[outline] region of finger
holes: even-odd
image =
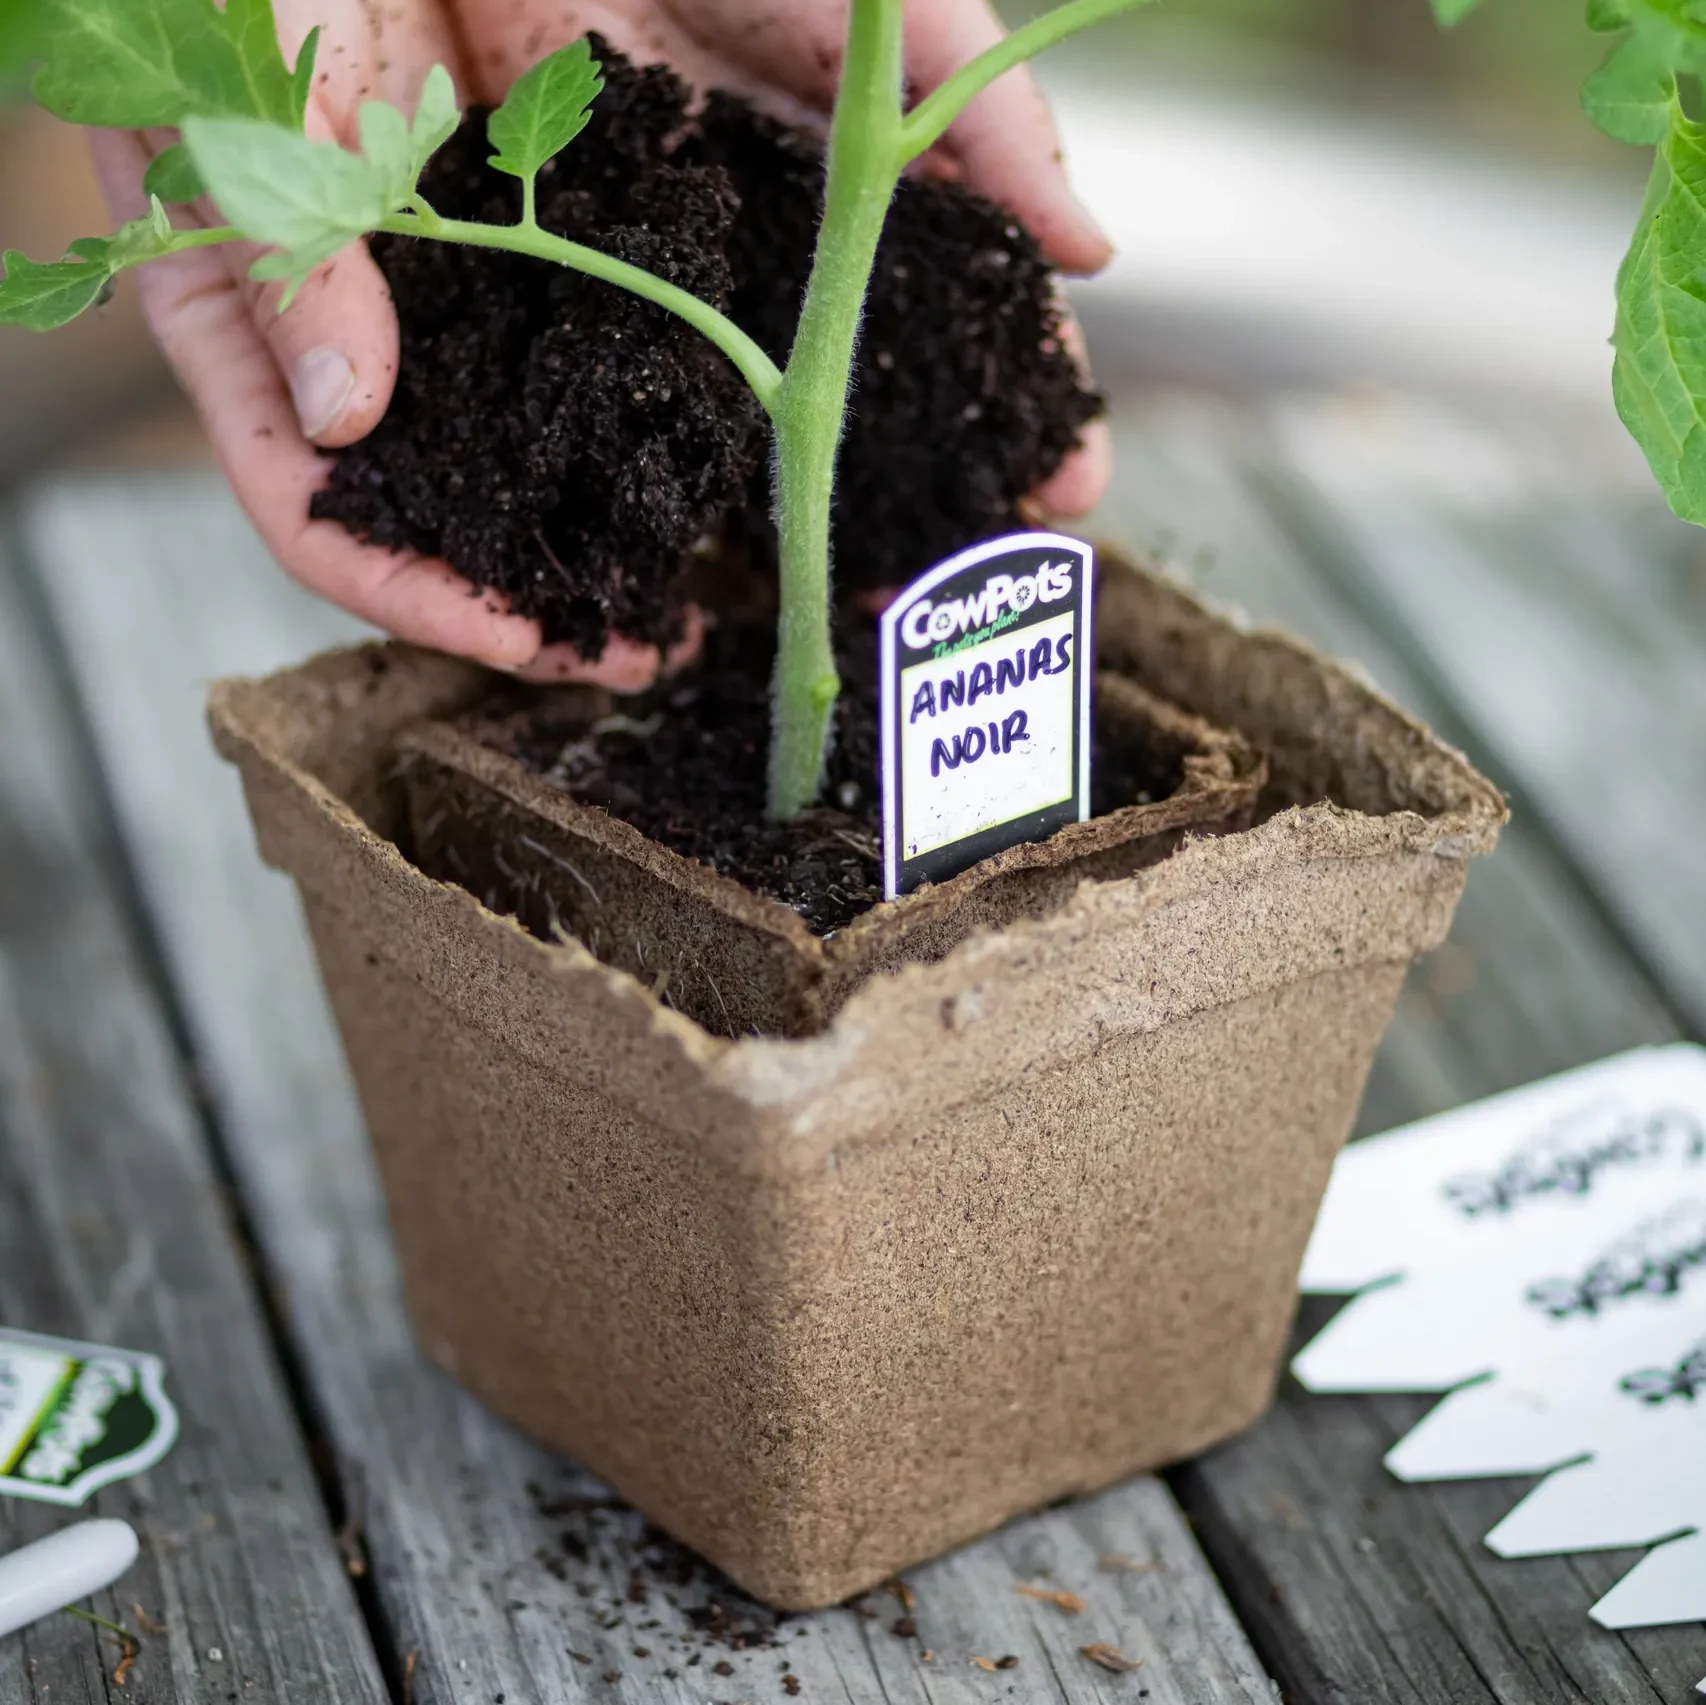
[[[707,625],[703,613],[697,606],[689,605],[684,612],[684,634],[661,660],[657,648],[612,635],[598,661],[588,662],[566,645],[546,646],[532,662],[515,671],[522,679],[544,683],[580,682],[598,685],[617,692],[639,692],[653,685],[660,675],[669,677],[699,658]]]
[[[331,133],[347,146],[357,145],[359,106],[367,99],[384,100],[412,116],[425,75],[435,63],[449,69],[463,100],[469,99],[469,86],[457,36],[446,6],[438,0],[407,0],[406,4],[381,4],[376,0],[274,0],[279,38],[292,64],[311,28],[321,28],[312,87],[313,100],[331,122]]]
[[[1112,258],[1112,246],[1093,216],[1073,194],[1052,113],[1028,69],[1021,66],[1003,76],[973,100],[948,131],[942,146],[962,168],[966,183],[1013,213],[1033,235],[1052,264],[1072,273],[1094,273]],[[912,9],[905,42],[907,72],[917,98],[922,98],[1003,36],[1002,27],[985,0],[935,0],[935,4]]]
[[[1113,466],[1113,443],[1106,419],[1091,420],[1082,432],[1078,445],[1032,495],[1046,513],[1072,519],[1088,513],[1100,503],[1111,481]],[[1060,336],[1084,384],[1092,382],[1082,328],[1060,297]]]
[[[172,256],[139,269],[138,286],[149,323],[199,410],[225,474],[266,545],[288,572],[318,594],[400,638],[512,670],[532,661],[541,649],[537,624],[508,614],[494,594],[479,594],[446,564],[414,553],[392,553],[363,546],[337,524],[308,520],[308,502],[327,477],[328,466],[302,434],[284,381],[267,345],[256,329],[245,292],[215,248]],[[147,150],[135,135],[112,132],[98,138],[99,166],[115,197],[136,196]]]
[[[659,649],[612,635],[597,661],[587,661],[566,644],[544,647],[533,660],[513,671],[523,680],[545,684],[585,683],[598,685],[619,693],[641,692],[654,683],[659,673]]]
[[[400,358],[400,331],[388,283],[364,242],[355,242],[314,272],[282,313],[283,284],[261,286],[241,275],[237,279],[255,327],[287,383],[302,436],[323,448],[345,447],[366,436],[379,422],[391,402]],[[226,262],[245,265],[248,253],[227,253]]]
[[[1083,517],[1098,506],[1110,485],[1113,469],[1113,441],[1106,419],[1092,420],[1085,428],[1078,445],[1032,495],[1046,514],[1063,518]]]
[[[400,331],[388,283],[364,241],[355,241],[313,273],[281,312],[286,286],[279,282],[261,284],[246,278],[254,251],[236,247],[223,252],[245,295],[254,324],[288,384],[302,436],[324,448],[343,447],[364,438],[379,422],[391,402],[400,358]],[[311,96],[305,115],[305,131],[315,140],[356,141],[328,101],[328,84]]]

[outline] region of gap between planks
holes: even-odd
[[[1277,1409],[1251,1432],[1172,1476],[1264,1659],[1294,1700],[1406,1705],[1498,1700],[1501,1705],[1630,1705],[1690,1699],[1706,1652],[1706,1631],[1693,1627],[1610,1633],[1588,1622],[1587,1609],[1632,1560],[1628,1554],[1503,1562],[1479,1542],[1523,1490],[1517,1481],[1402,1487],[1380,1466],[1385,1450],[1429,1406],[1425,1400],[1307,1397],[1288,1381]],[[1384,1128],[1644,1042],[1675,1039],[1671,1002],[1648,982],[1533,818],[1517,816],[1493,859],[1476,864],[1448,945],[1412,973],[1366,1097],[1361,1130]],[[1260,411],[1186,393],[1158,398],[1115,419],[1121,475],[1102,519],[1111,531],[1182,562],[1205,591],[1356,661],[1380,686],[1502,777],[1497,742],[1435,688],[1436,672],[1408,666],[1410,636],[1370,624],[1354,584],[1359,558],[1346,555],[1329,578],[1268,496],[1283,466],[1259,429]],[[1310,398],[1287,405],[1307,421]]]
[[[9,1325],[159,1353],[183,1424],[175,1449],[148,1474],[103,1490],[79,1513],[14,1500],[0,1503],[0,1552],[95,1513],[130,1520],[144,1543],[139,1563],[94,1606],[143,1636],[126,1686],[161,1703],[233,1695],[297,1705],[378,1705],[387,1693],[322,1505],[244,1256],[232,1234],[182,1067],[112,884],[90,774],[2,538],[0,542],[0,1319]],[[54,1617],[0,1643],[0,1702],[106,1696],[121,1653],[113,1641],[69,1617]]]

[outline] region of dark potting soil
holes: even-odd
[[[707,535],[740,539],[759,562],[772,558],[768,422],[729,362],[685,323],[624,291],[541,261],[451,245],[380,236],[373,249],[396,298],[403,343],[396,393],[386,417],[367,439],[337,455],[330,482],[311,509],[377,544],[438,554],[587,655],[597,655],[610,631],[661,641],[678,630],[678,576],[687,553]],[[842,587],[897,585],[954,550],[1014,526],[1020,499],[1056,468],[1100,406],[1063,350],[1051,275],[1032,240],[1003,212],[956,186],[907,180],[896,197],[872,280],[836,494],[837,576]],[[665,68],[638,69],[594,38],[606,81],[585,132],[540,174],[539,219],[549,229],[634,262],[720,306],[779,362],[786,356],[806,279],[822,191],[820,144],[718,93],[690,118],[688,89]],[[422,190],[441,214],[500,223],[517,218],[519,187],[486,166],[485,114],[473,112],[429,167]]]
[[[605,809],[673,850],[788,906],[819,936],[841,929],[882,899],[876,634],[874,624],[849,612],[839,626],[838,667],[843,683],[821,805],[786,824],[768,822],[764,817],[771,708],[769,685],[774,649],[774,615],[723,622],[710,632],[701,663],[589,727],[573,698],[509,687],[475,718],[484,738],[586,804]],[[1178,761],[1134,742],[1106,739],[1098,723],[1092,743],[1092,808],[1095,815],[1169,796],[1183,779]]]

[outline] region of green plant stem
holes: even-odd
[[[620,287],[653,302],[684,319],[720,349],[739,370],[766,411],[775,416],[783,375],[760,347],[721,312],[683,290],[625,262],[557,236],[534,225],[493,226],[415,213],[393,214],[379,228],[390,233],[448,241],[523,254],[564,265]]]
[[[776,509],[780,564],[780,614],[768,804],[771,818],[788,820],[810,806],[817,796],[839,684],[829,635],[830,519],[836,457],[842,433],[859,322],[879,240],[901,169],[902,0],[852,0],[844,66],[829,140],[824,214],[802,312],[774,416],[776,431]]]
[[[174,230],[169,253],[220,245],[242,240],[242,235],[234,226]],[[146,259],[162,258],[156,255]]]
[[[1070,0],[1019,28],[968,63],[929,94],[907,115],[902,128],[902,145],[906,161],[914,159],[936,143],[971,100],[1002,75],[1070,35],[1143,4],[1151,0]]]

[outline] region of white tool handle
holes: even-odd
[[[139,1543],[134,1530],[124,1521],[103,1519],[81,1522],[0,1558],[0,1636],[6,1635],[109,1586],[128,1570],[138,1555]]]

